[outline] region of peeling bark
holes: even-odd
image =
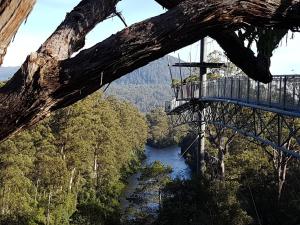
[[[37,0],[5,0],[0,2],[0,58],[0,65],[2,64],[4,56],[5,56],[7,48],[10,43],[15,35],[18,29],[22,23],[27,17],[28,15],[31,11],[36,1]]]
[[[187,0],[168,12],[133,25],[121,31],[89,49],[83,51],[73,58],[64,59],[81,47],[85,36],[95,25],[115,10],[114,5],[119,1],[114,1],[113,4],[104,4],[108,0],[83,0],[73,13],[68,14],[66,20],[36,53],[31,54],[16,74],[0,91],[0,141],[21,129],[32,125],[43,119],[52,111],[69,105],[83,98],[97,90],[102,86],[154,60],[163,56],[168,53],[181,48],[219,30],[230,29],[236,29],[247,24],[255,26],[270,26],[288,28],[300,25],[299,7],[299,3],[291,3],[288,10],[278,13],[282,3],[278,0],[268,1],[254,0],[236,1],[208,0],[204,2],[196,0]],[[97,12],[98,17],[85,15],[90,7],[94,7],[92,12]],[[80,16],[84,14],[82,21],[76,17],[76,10],[82,10]],[[78,21],[70,24],[66,21]]]
[[[56,30],[41,47],[37,52],[48,55],[59,60],[63,60],[68,58],[75,52],[79,50],[84,47],[85,41],[85,36],[100,22],[108,18],[111,14],[116,12],[116,4],[121,0],[111,0],[107,1],[103,0],[98,1],[92,0],[82,0],[71,12],[67,14],[66,18],[59,26]]]
[[[272,80],[272,75],[270,71],[270,57],[271,57],[270,53],[266,54],[259,54],[256,58],[254,52],[250,49],[244,46],[244,43],[239,39],[234,30],[226,29],[222,30],[217,30],[208,35],[212,38],[215,39],[225,52],[228,58],[246,74],[252,79],[267,83]],[[174,1],[166,0],[154,0],[165,8],[170,9],[174,8],[180,3],[185,0],[178,0]],[[272,52],[278,44],[280,40],[276,40],[271,51]]]

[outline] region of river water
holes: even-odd
[[[174,169],[171,175],[173,179],[174,178],[178,177],[184,179],[188,179],[190,176],[191,172],[183,157],[181,157],[181,148],[177,146],[173,146],[162,149],[159,149],[148,146],[146,146],[145,151],[146,156],[147,156],[146,160],[146,164],[150,164],[155,161],[159,161],[166,166],[170,166]]]
[[[183,157],[180,156],[181,150],[179,146],[173,146],[161,149],[155,148],[146,145],[145,149],[146,159],[143,163],[144,166],[152,163],[155,161],[160,161],[163,165],[167,166],[171,166],[173,169],[171,176],[172,178],[189,179],[191,172]],[[127,179],[128,184],[120,200],[121,208],[124,209],[129,206],[129,201],[127,200],[132,194],[138,186],[139,182],[140,173],[136,173],[131,176]]]

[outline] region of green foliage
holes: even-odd
[[[143,147],[147,137],[147,126],[145,118],[133,107],[129,104],[120,102],[113,98],[103,98],[101,94],[95,94],[85,100],[65,109],[58,111],[50,118],[33,129],[24,132],[4,142],[0,146],[0,224],[71,224],[93,224],[112,224],[112,218],[117,221],[119,209],[118,199],[124,187],[122,180],[138,165],[143,154]]]
[[[181,83],[181,81],[177,79],[172,79],[171,84],[172,89],[173,88],[180,85]]]
[[[229,61],[224,53],[218,50],[213,50],[208,56],[207,61],[213,63],[222,63],[226,62],[224,67],[218,68],[210,68],[208,71],[208,79],[215,79],[221,76],[225,76],[227,75],[231,76],[236,75],[241,75],[243,72],[231,62]]]
[[[270,156],[270,152],[276,151],[249,141],[243,137],[236,135],[230,144],[225,159],[225,179],[220,181],[209,173],[218,169],[219,164],[207,165],[207,176],[199,180],[193,178],[191,182],[185,182],[179,181],[174,183],[175,189],[167,187],[164,208],[158,224],[254,224],[260,224],[277,225],[295,225],[299,224],[300,218],[299,196],[300,188],[300,179],[296,174],[300,173],[300,165],[297,160],[293,160],[288,164],[288,168],[283,193],[279,202],[278,197],[278,174],[273,165],[273,160]],[[195,166],[197,144],[195,143],[187,154],[187,158],[192,165]],[[196,136],[193,132],[183,139],[182,146],[183,149],[190,145]],[[217,149],[207,142],[206,148],[210,155],[217,156]],[[224,132],[223,138],[229,137],[231,132]],[[174,210],[178,208],[182,208],[183,212]],[[198,183],[192,190],[193,183]],[[213,128],[208,125],[211,133]],[[193,219],[188,223],[188,218]],[[179,196],[180,191],[184,193]],[[204,181],[208,179],[209,177],[210,181]],[[182,199],[180,203],[178,199]]]
[[[157,108],[153,110],[148,114],[146,116],[148,123],[149,129],[148,140],[148,144],[155,147],[161,148],[173,145],[180,143],[182,139],[186,133],[188,129],[188,126],[183,126],[175,128],[172,125],[170,119],[165,112],[163,108]]]
[[[246,212],[241,209],[240,204],[236,198],[229,185],[223,185],[216,181],[210,181],[204,178],[200,179],[195,177],[188,181],[177,180],[168,184],[165,189],[163,195],[163,206],[156,224],[159,225],[169,224],[176,225],[212,224],[221,225],[245,225],[251,223],[251,217],[247,216]]]
[[[154,178],[161,175],[166,174],[168,174],[172,172],[172,167],[165,167],[161,162],[157,161],[155,161],[150,165],[144,168],[142,171],[141,179],[145,179]]]
[[[141,169],[141,175],[139,178],[138,186],[132,194],[128,199],[130,203],[126,209],[124,214],[121,219],[122,225],[126,225],[151,224],[155,221],[156,217],[154,212],[158,209],[160,202],[159,194],[162,188],[171,181],[170,175],[172,171],[172,168],[168,166],[164,166],[161,162],[155,161]]]

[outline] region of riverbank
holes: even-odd
[[[160,195],[160,191],[166,184],[169,180],[177,178],[182,179],[189,179],[191,175],[191,172],[183,157],[181,157],[181,149],[177,146],[172,146],[167,148],[161,149],[145,146],[145,152],[146,158],[142,164],[142,169],[128,178],[128,184],[120,200],[123,224],[129,224],[141,223],[143,219],[143,224],[149,223],[157,217],[159,207]]]

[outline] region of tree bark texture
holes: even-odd
[[[228,58],[246,74],[251,78],[263,82],[270,82],[272,79],[272,75],[270,71],[270,58],[272,55],[268,57],[266,57],[260,53],[256,58],[253,51],[249,48],[245,47],[243,42],[239,38],[237,34],[232,30],[226,28],[222,30],[216,30],[208,35],[212,38],[215,39],[220,46],[225,51]],[[185,0],[177,0],[173,1],[169,0],[154,0],[158,3],[167,9],[171,9],[175,7],[180,3]],[[272,51],[275,49],[280,40],[277,40],[274,44]],[[289,6],[282,6],[283,9]]]
[[[82,51],[73,58],[68,58],[72,53],[82,47],[85,36],[96,24],[115,12],[115,4],[119,1],[103,0],[83,0],[72,12],[68,14],[65,20],[54,33],[37,52],[30,55],[20,69],[14,76],[0,91],[0,141],[21,129],[32,125],[46,117],[52,111],[69,105],[81,99],[94,92],[103,86],[136,69],[175,50],[179,49],[215,32],[226,29],[236,29],[246,24],[253,26],[268,26],[284,28],[291,28],[300,25],[299,4],[292,2],[285,11],[279,11],[283,3],[279,0],[268,1],[256,0],[235,1],[211,0],[204,1],[194,0],[187,0],[163,14],[132,25],[90,48]]]
[[[8,46],[12,40],[21,24],[27,17],[31,11],[36,1],[37,0],[3,0],[1,1],[0,2],[0,35],[0,65],[2,64],[4,56],[5,56],[7,49]]]

